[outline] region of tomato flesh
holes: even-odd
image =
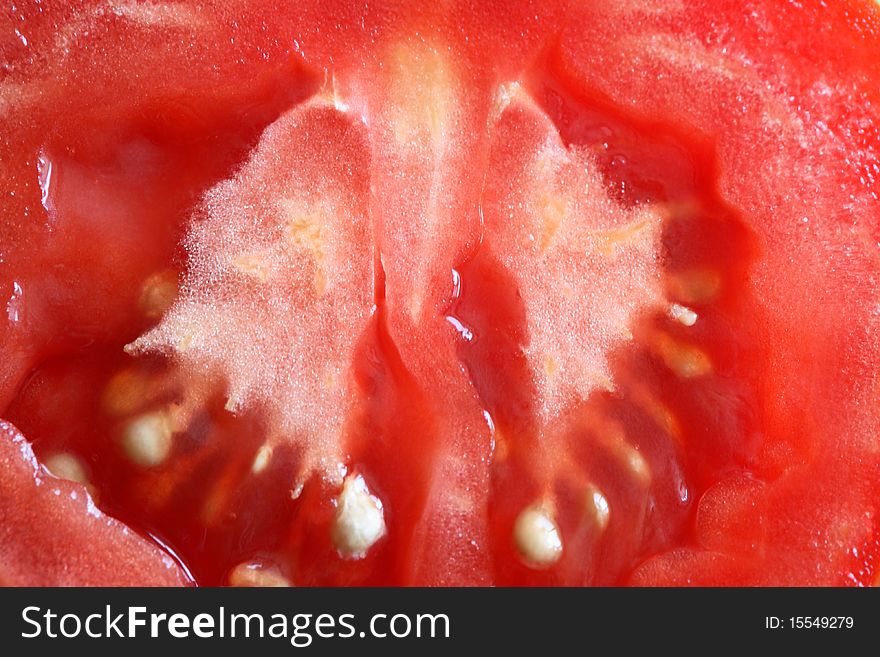
[[[814,14],[767,1],[746,21],[739,10],[557,6],[460,8],[455,23],[442,7],[416,15],[347,3],[331,16],[315,4],[265,22],[266,8],[251,2],[240,25],[182,3],[164,14],[169,33],[160,37],[130,15],[82,10],[114,53],[128,53],[144,31],[151,37],[129,64],[148,81],[140,87],[74,47],[70,65],[82,79],[28,58],[6,57],[18,86],[31,79],[52,98],[80,89],[73,122],[43,102],[5,134],[3,172],[19,194],[4,200],[0,278],[10,293],[0,369],[0,412],[23,432],[43,462],[65,453],[86,464],[90,488],[101,510],[172,548],[200,584],[236,583],[244,572],[295,585],[869,584],[878,547],[877,368],[878,228],[876,75],[869,67],[878,48],[876,9],[853,3],[853,15],[835,17],[820,73],[799,29],[818,26]],[[337,540],[343,482],[357,475],[381,507],[383,528],[362,553],[346,554]],[[138,419],[175,423],[172,438],[132,452],[132,425]],[[88,77],[108,76],[114,102],[102,104]],[[173,53],[175,30],[194,36],[195,54]],[[37,15],[29,18],[35,43],[49,41],[52,29]],[[162,55],[171,63],[167,79],[154,71]],[[217,35],[230,35],[231,52],[222,52]],[[17,85],[13,103],[31,103]]]
[[[135,535],[121,523],[108,517],[96,508],[85,488],[74,482],[56,479],[39,466],[31,448],[21,434],[5,421],[0,426],[4,439],[0,446],[0,462],[3,466],[0,481],[4,493],[0,506],[3,523],[0,529],[0,544],[3,548],[0,560],[0,586],[76,586],[86,581],[93,585],[114,586],[184,586],[191,582],[189,574],[166,552],[167,546],[159,547],[152,542]],[[32,532],[31,527],[51,522],[52,532]],[[99,563],[94,558],[96,549],[104,555]]]

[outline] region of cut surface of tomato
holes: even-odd
[[[706,2],[606,2],[442,3],[415,11],[392,3],[304,2],[294,10],[261,0],[145,3],[83,0],[12,9],[0,40],[0,170],[7,187],[0,201],[0,283],[6,311],[0,318],[1,581],[5,583],[315,585],[868,585],[877,578],[880,485],[880,72],[880,8],[868,1],[790,3],[766,0],[728,7]],[[77,547],[95,540],[107,546],[102,558]],[[102,559],[124,564],[108,582]]]
[[[28,441],[8,422],[0,422],[0,465],[0,485],[4,494],[0,499],[0,586],[67,586],[84,584],[110,586],[182,586],[191,583],[190,575],[166,552],[167,548],[135,534],[123,524],[107,516],[98,509],[87,487],[68,478],[86,479],[84,467],[75,456],[57,454],[46,462],[57,472],[56,476],[39,465]]]

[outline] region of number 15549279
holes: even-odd
[[[854,625],[854,621],[853,617],[847,616],[793,616],[786,618],[782,618],[775,616],[765,616],[765,629],[853,629]]]

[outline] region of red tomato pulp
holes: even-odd
[[[864,2],[655,3],[440,3],[416,10],[356,3],[305,3],[293,10],[259,2],[109,2],[18,4],[3,17],[0,167],[6,188],[0,204],[0,278],[7,301],[0,332],[0,414],[23,433],[4,425],[0,580],[12,583],[105,583],[106,563],[120,564],[114,582],[182,582],[190,577],[162,551],[174,553],[198,584],[870,584],[877,554],[880,203],[877,196],[879,9]],[[23,434],[45,468],[70,484],[37,469]]]

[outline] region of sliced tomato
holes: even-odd
[[[3,492],[0,502],[0,584],[7,586],[58,586],[90,584],[108,586],[180,586],[192,583],[189,574],[163,550],[152,541],[135,534],[124,525],[99,511],[84,485],[54,476],[41,467],[24,437],[10,423],[2,422],[0,428],[3,438],[0,444],[0,488]],[[56,458],[52,462],[62,475],[77,477],[83,473],[75,460]]]
[[[100,509],[178,553],[198,583],[247,585],[868,584],[875,579],[880,481],[877,332],[880,327],[880,91],[880,15],[875,4],[762,1],[729,7],[703,3],[444,3],[414,11],[391,4],[301,2],[294,11],[267,1],[212,3],[60,3],[9,17],[0,95],[2,172],[11,192],[0,200],[0,279],[8,298],[0,335],[0,413],[22,429],[42,462],[85,480]],[[52,539],[38,522],[26,529],[15,514],[32,493],[20,473],[10,481],[8,555]],[[3,567],[31,580],[101,582],[91,570],[35,567],[23,557],[9,557]],[[45,513],[69,514],[72,534],[90,532],[71,505],[51,507]],[[141,538],[125,550],[147,554]],[[27,449],[17,433],[6,448]]]

